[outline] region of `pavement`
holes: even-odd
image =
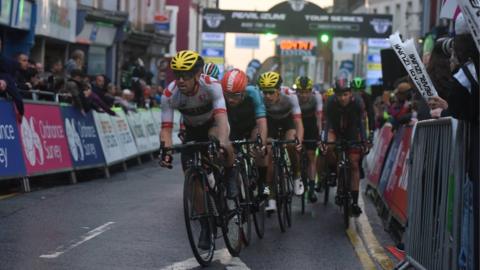
[[[176,156],[175,168],[171,170],[158,167],[157,162],[150,162],[130,168],[126,172],[114,173],[110,179],[98,178],[89,181],[88,173],[75,185],[52,186],[24,194],[13,194],[0,197],[0,269],[10,270],[19,269],[80,269],[199,269],[188,243],[184,222],[182,200],[183,175]],[[266,220],[266,231],[264,239],[258,239],[253,232],[251,245],[243,250],[238,258],[232,258],[217,239],[217,250],[211,269],[391,269],[395,262],[382,248],[386,245],[392,245],[392,241],[384,230],[373,206],[368,199],[362,198],[366,214],[355,220],[349,230],[344,229],[341,212],[334,204],[331,195],[331,202],[326,206],[320,203],[308,204],[304,215],[300,215],[300,201],[296,198],[293,209],[294,215],[292,228],[281,234],[275,214]]]

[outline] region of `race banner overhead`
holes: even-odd
[[[302,36],[315,36],[320,34],[327,33],[333,36],[379,38],[386,38],[392,33],[392,15],[382,15],[344,14],[310,13],[307,9],[297,12],[274,12],[272,11],[266,12],[210,9],[205,9],[203,13],[203,32],[226,32],[249,33],[270,33],[279,35]]]

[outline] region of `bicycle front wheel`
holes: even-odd
[[[350,193],[350,183],[349,179],[348,168],[341,168],[340,171],[339,180],[342,184],[342,201],[343,217],[344,221],[345,229],[348,229],[350,224],[349,225],[350,219],[350,210],[351,212],[350,206],[351,202]]]
[[[225,244],[229,252],[232,256],[237,257],[240,253],[242,245],[242,210],[238,198],[231,200],[222,195],[224,202],[225,208],[223,212],[223,219],[222,230]]]
[[[243,241],[246,247],[250,244],[252,231],[251,209],[252,201],[250,190],[251,183],[247,175],[246,171],[246,167],[243,167],[238,173],[237,179],[240,186],[240,201],[242,213],[242,217],[241,221]]]
[[[286,198],[285,189],[285,176],[283,175],[283,171],[280,165],[276,164],[275,166],[274,164],[274,174],[273,181],[275,192],[277,208],[277,215],[280,227],[281,232],[285,232],[286,230],[286,212],[284,208],[286,203],[285,196]]]
[[[286,167],[283,167],[283,179],[285,190],[285,194],[284,201],[285,199],[284,208],[286,220],[287,227],[291,227],[292,223],[292,204],[294,191],[293,177],[290,173]],[[300,197],[303,199],[306,192],[303,193],[305,194]]]
[[[199,264],[203,266],[208,266],[213,259],[215,247],[215,234],[214,236],[215,226],[213,217],[209,215],[210,198],[205,187],[205,180],[203,175],[197,171],[188,169],[185,173],[185,177],[183,197],[184,211],[184,216],[189,242],[194,255]],[[209,239],[207,243],[200,243],[200,236],[202,233],[207,234]]]

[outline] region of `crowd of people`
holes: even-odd
[[[12,58],[2,55],[0,57],[0,97],[9,97],[15,102],[17,111],[20,120],[24,112],[23,99],[57,100],[70,103],[84,113],[93,110],[115,115],[111,108],[115,106],[121,107],[125,112],[134,111],[138,108],[148,108],[159,105],[163,87],[156,85],[152,85],[150,73],[145,71],[144,65],[136,64],[132,65],[130,77],[127,86],[122,90],[104,74],[86,74],[85,53],[79,49],[73,51],[69,60],[64,63],[60,58],[53,59],[48,63],[46,70],[43,64],[32,60],[26,53],[21,52]]]

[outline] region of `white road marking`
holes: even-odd
[[[45,254],[38,257],[48,259],[53,259],[58,257],[76,247],[86,242],[111,229],[111,225],[115,223],[116,222],[108,222],[88,232],[82,236],[81,237],[78,241],[65,248],[63,245],[58,247],[54,252],[47,254]]]
[[[229,253],[227,249],[222,249],[220,250],[216,250],[212,263],[219,262],[226,267],[224,269],[233,270],[249,270],[250,268],[237,257],[232,257]],[[199,267],[199,265],[195,258],[191,258],[184,261],[178,262],[166,267],[165,267],[160,270],[183,270],[197,268]]]

